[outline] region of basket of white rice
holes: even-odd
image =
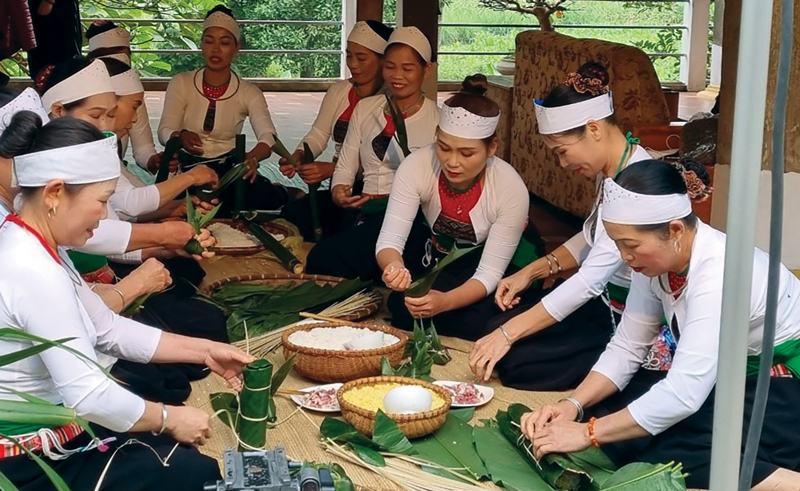
[[[334,323],[317,323],[297,326],[286,331],[283,335],[282,342],[285,356],[297,355],[293,367],[300,374],[309,379],[324,382],[345,382],[381,374],[381,361],[384,355],[393,366],[402,360],[408,334],[392,327],[372,324],[360,324],[356,326]]]
[[[240,220],[226,219],[214,219],[206,227],[216,240],[214,251],[217,255],[239,256],[257,254],[265,249],[263,243],[251,233],[246,222]],[[280,242],[294,233],[290,229],[279,224],[268,222],[263,222],[258,225]]]

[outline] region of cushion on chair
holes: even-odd
[[[616,119],[625,133],[635,126],[650,124],[670,124],[669,111],[657,76],[648,56],[636,47],[592,39],[578,39],[552,32],[526,31],[516,37],[516,71],[514,79],[514,103],[511,136],[511,162],[524,179],[530,191],[554,205],[573,214],[584,217],[589,214],[594,200],[595,184],[587,178],[567,172],[560,168],[556,155],[547,149],[537,130],[533,99],[545,97],[552,88],[563,81],[568,73],[576,71],[584,62],[597,61],[608,69],[614,98]]]

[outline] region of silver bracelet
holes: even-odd
[[[150,431],[153,436],[159,436],[165,432],[167,425],[168,412],[166,406],[162,403],[158,403],[161,409],[162,417],[162,424],[160,429],[158,432],[154,431]]]
[[[499,328],[501,332],[505,338],[509,346],[511,346],[514,344],[513,343],[510,337],[504,328],[504,325],[501,325]]]
[[[578,409],[578,413],[577,417],[575,421],[582,421],[584,417],[584,410],[582,404],[578,400],[573,397],[567,397],[558,402],[562,402],[564,401],[569,402],[574,405]]]

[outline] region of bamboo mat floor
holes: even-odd
[[[286,396],[279,395],[275,398],[278,418],[277,426],[268,431],[266,447],[284,446],[290,459],[341,464],[355,484],[362,490],[391,491],[404,489],[395,483],[379,476],[369,470],[342,460],[325,451],[320,444],[319,425],[326,415],[300,409]],[[204,284],[228,277],[256,273],[287,273],[280,264],[261,255],[246,257],[215,257],[203,264],[207,274]],[[487,384],[495,389],[494,399],[476,411],[473,425],[482,419],[494,417],[497,411],[504,409],[511,403],[518,402],[534,408],[560,400],[565,394],[556,392],[533,392],[516,390],[502,386],[496,379]],[[444,342],[450,349],[453,360],[445,366],[433,366],[432,376],[438,380],[474,381],[468,362],[468,354],[474,343],[455,338],[443,337]],[[192,383],[192,393],[186,404],[204,409],[210,414],[214,412],[210,403],[210,394],[232,391],[224,380],[213,374],[205,379]],[[212,423],[214,436],[199,451],[220,461],[225,448],[236,448],[236,439],[231,430],[216,417]],[[297,389],[319,384],[292,372],[282,387],[289,389]],[[280,349],[270,355],[269,359],[277,366],[285,360]],[[373,320],[380,322],[387,314],[384,308],[373,315]],[[305,244],[301,259],[305,259],[311,244]],[[500,489],[488,482],[483,488],[490,489]],[[341,416],[337,412],[332,416]]]

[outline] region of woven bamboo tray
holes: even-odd
[[[214,247],[215,254],[222,256],[246,256],[255,254],[265,250],[265,246],[261,243],[248,247]],[[279,234],[288,237],[295,235],[293,231],[287,227],[269,222],[263,222],[258,225],[270,234]],[[222,223],[249,235],[253,235],[245,221],[232,219],[214,219],[208,224]]]
[[[396,422],[401,430],[409,439],[418,438],[432,433],[441,427],[445,422],[452,400],[449,392],[439,386],[417,379],[392,376],[379,376],[352,381],[342,386],[337,393],[337,396],[344,419],[362,433],[371,437],[376,415],[376,411],[370,411],[355,405],[345,400],[343,396],[346,392],[354,388],[366,385],[373,385],[385,383],[398,383],[404,385],[418,385],[438,394],[445,400],[445,404],[441,407],[434,410],[412,414],[400,414],[388,413],[387,415]]]
[[[326,350],[299,346],[289,342],[289,336],[297,331],[323,327],[342,327],[337,323],[318,323],[297,326],[288,330],[283,334],[282,343],[284,350],[284,356],[288,359],[293,353],[297,355],[293,367],[298,373],[309,379],[324,382],[347,382],[381,374],[381,360],[385,356],[393,366],[402,360],[405,346],[409,339],[407,333],[389,326],[371,324],[367,326],[361,323],[358,327],[366,327],[370,329],[387,333],[397,337],[400,341],[394,345],[370,350],[347,351],[343,350]]]

